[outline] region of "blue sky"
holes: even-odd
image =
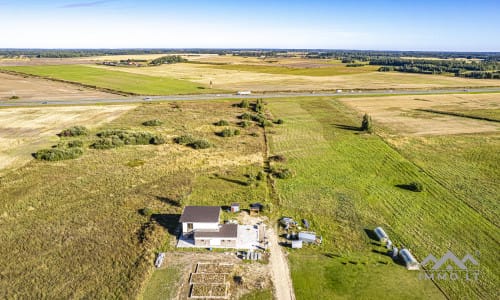
[[[390,1],[384,0],[360,1],[322,1],[318,0],[300,1],[263,1],[259,0],[247,1],[185,1],[75,0],[40,1],[28,0],[0,0],[0,48],[195,48],[318,48],[341,49],[473,51],[500,51],[500,0],[455,1],[439,0]]]

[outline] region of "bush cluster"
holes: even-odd
[[[284,123],[284,120],[282,119],[278,119],[274,121],[275,124],[279,124],[280,125]]]
[[[238,117],[241,119],[244,120],[251,120],[253,119],[251,114],[247,113],[244,113]]]
[[[152,119],[154,120],[149,120],[142,123],[142,125],[147,126],[159,126],[163,124],[163,122],[162,121],[157,119]]]
[[[246,99],[245,99],[241,101],[237,106],[241,108],[249,108],[250,105],[248,100]]]
[[[211,144],[207,141],[203,139],[197,139],[190,135],[184,135],[174,138],[175,143],[188,146],[194,149],[205,149],[211,147]]]
[[[238,124],[243,128],[247,128],[251,126],[251,123],[248,121],[243,121]]]
[[[74,126],[72,127],[71,127],[62,131],[59,135],[63,137],[78,136],[84,135],[88,134],[88,131],[86,127],[82,126]]]
[[[229,124],[230,123],[226,120],[219,120],[218,122],[214,123],[214,125],[219,126],[228,126]]]
[[[229,137],[236,136],[240,134],[240,131],[237,129],[226,128],[216,134],[222,137]]]
[[[50,149],[44,149],[40,150],[33,154],[34,157],[39,160],[53,161],[57,161],[77,158],[81,156],[83,154],[83,150],[80,148],[71,148],[65,149],[57,148],[54,148]]]
[[[165,143],[165,140],[161,137],[148,132],[138,132],[123,130],[107,130],[100,132],[96,135],[101,139],[99,139],[91,145],[92,148],[97,149],[109,149],[119,147],[125,145],[143,145],[152,144],[157,145]]]
[[[277,178],[282,179],[287,179],[293,177],[294,174],[293,173],[290,169],[286,168],[273,168],[272,171],[272,175]]]
[[[258,113],[263,112],[264,108],[264,104],[262,99],[257,99],[257,100],[254,106],[254,111]]]

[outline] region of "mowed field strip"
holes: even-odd
[[[184,80],[146,75],[133,74],[129,72],[123,72],[126,68],[115,70],[107,70],[81,65],[59,65],[55,66],[28,66],[2,67],[2,69],[49,78],[74,82],[111,90],[140,95],[158,95],[181,94],[190,94],[213,93],[218,91],[206,88],[203,85]]]
[[[421,135],[434,135],[491,132],[500,131],[500,123],[435,113],[425,111],[421,109],[429,109],[444,112],[460,112],[472,116],[496,118],[500,119],[500,92],[491,94],[427,95],[419,95],[380,97],[359,97],[339,98],[342,102],[362,113],[369,113],[374,120],[400,134]]]
[[[277,182],[277,205],[280,216],[290,216],[297,219],[306,218],[323,237],[323,246],[290,251],[291,269],[297,299],[326,299],[343,298],[362,299],[382,297],[395,299],[408,298],[439,299],[443,297],[430,281],[419,280],[418,273],[408,271],[385,256],[385,248],[378,248],[364,231],[381,225],[398,247],[408,247],[420,261],[431,253],[440,258],[449,249],[461,257],[468,253],[480,253],[481,273],[478,282],[456,281],[439,281],[439,285],[451,299],[466,298],[495,299],[498,285],[498,245],[500,238],[497,225],[491,220],[499,212],[495,201],[486,201],[481,204],[496,213],[484,215],[463,198],[469,188],[476,186],[475,191],[481,195],[483,189],[492,189],[486,195],[499,194],[498,185],[493,184],[498,176],[498,155],[492,152],[475,150],[477,140],[462,139],[463,147],[455,150],[463,155],[461,169],[445,168],[438,178],[434,176],[445,163],[429,169],[429,165],[447,152],[438,147],[427,147],[424,143],[414,156],[410,144],[402,154],[377,135],[364,134],[358,131],[361,118],[357,113],[335,100],[324,98],[298,98],[287,100],[269,99],[269,108],[275,117],[285,119],[284,125],[273,129],[269,137],[272,155],[283,154],[288,160],[284,165],[296,172],[294,178]],[[467,163],[466,158],[470,152],[482,153],[477,162],[489,166],[481,181],[467,181],[468,176],[477,177],[479,172],[475,167],[476,161]],[[416,193],[397,187],[413,181],[421,182],[425,188],[424,192]],[[479,140],[493,149],[499,145],[486,135]],[[428,152],[432,153],[426,164],[416,165],[413,160],[421,159]],[[460,184],[452,185],[456,175],[465,177]],[[454,140],[457,136],[447,136],[444,140]]]

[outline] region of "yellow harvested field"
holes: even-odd
[[[442,111],[453,111],[458,110],[462,111],[473,110],[498,110],[500,107],[500,93],[493,93],[491,94],[422,95],[377,97],[351,98],[340,98],[342,102],[362,113],[366,113],[370,114],[375,122],[399,133],[414,135],[434,135],[491,132],[497,132],[500,128],[500,123],[473,119],[456,116],[437,114],[430,112],[419,111],[416,109],[430,109]]]
[[[2,73],[0,73],[0,101],[16,101],[7,99],[15,95],[21,100],[29,100],[34,99],[39,100],[62,99],[91,99],[114,98],[119,98],[119,95],[107,93],[70,84],[31,77],[25,76],[19,76]]]
[[[82,106],[60,107],[26,108],[12,108],[0,109],[0,170],[9,167],[17,167],[22,165],[32,159],[31,154],[39,149],[50,146],[57,143],[58,139],[56,134],[65,128],[77,125],[81,125],[91,128],[113,120],[121,115],[125,112],[136,107],[131,105],[111,105],[107,106]]]
[[[212,81],[214,88],[228,90],[250,90],[255,92],[278,91],[314,91],[342,89],[389,89],[434,88],[500,86],[500,80],[481,80],[432,75],[385,72],[375,72],[347,75],[325,76],[310,76],[279,74],[270,74],[245,71],[219,69],[205,65],[183,63],[179,64],[165,65],[155,67],[133,68],[94,66],[145,75],[165,77],[171,77],[207,85]]]

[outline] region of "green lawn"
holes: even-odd
[[[147,283],[143,294],[138,299],[145,300],[152,300],[169,299],[173,299],[177,292],[180,284],[179,279],[182,275],[180,269],[173,267],[167,267],[157,270],[155,270],[152,276]]]
[[[183,94],[215,93],[220,91],[210,89],[200,84],[194,83],[189,81],[171,78],[150,76],[134,74],[128,72],[116,71],[82,65],[56,65],[52,66],[28,66],[2,67],[2,69],[51,78],[84,84],[117,91],[142,95],[160,95]]]
[[[345,65],[341,65],[322,67],[300,68],[281,66],[248,65],[243,64],[221,65],[213,65],[211,64],[206,66],[211,68],[252,72],[274,74],[296,75],[313,76],[330,76],[352,74],[356,74],[374,72],[378,69],[378,67],[369,65],[360,67],[346,67]]]
[[[340,103],[330,98],[304,99],[296,98],[288,100],[271,99],[268,106],[275,117],[285,119],[285,124],[272,129],[275,133],[270,135],[271,154],[284,154],[288,159],[286,165],[296,173],[295,178],[277,181],[279,214],[310,220],[312,229],[323,235],[324,241],[322,247],[309,247],[293,254],[291,261],[292,274],[299,299],[320,299],[331,297],[347,297],[351,293],[353,299],[381,293],[376,286],[340,280],[334,274],[323,280],[307,279],[305,274],[315,274],[319,272],[340,272],[344,278],[356,276],[350,272],[359,273],[358,269],[336,270],[341,267],[333,258],[323,259],[324,253],[331,253],[342,258],[352,256],[369,261],[363,269],[364,282],[382,280],[378,266],[368,263],[374,259],[372,242],[363,230],[383,226],[395,244],[408,247],[420,261],[430,253],[439,258],[449,249],[462,258],[467,253],[481,252],[481,275],[478,282],[455,281],[438,282],[440,286],[451,298],[495,298],[498,284],[498,227],[470,207],[452,191],[444,187],[436,180],[389,146],[377,135],[360,134],[356,129],[360,124],[358,117]],[[387,283],[386,298],[441,298],[431,282],[422,282],[413,275],[401,276],[400,272],[408,272],[402,267],[393,265],[386,267],[383,280],[400,282],[399,286]],[[425,188],[425,192],[417,193],[396,187],[413,181],[421,182]],[[307,262],[308,260],[326,262],[317,265]],[[429,290],[429,296],[423,296],[424,290]]]

